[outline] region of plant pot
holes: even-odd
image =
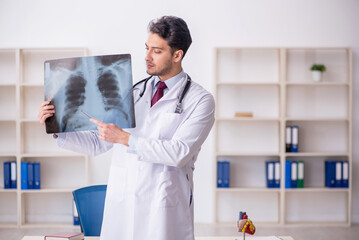
[[[313,70],[312,73],[312,78],[314,82],[321,82],[322,80],[322,73],[321,71]]]

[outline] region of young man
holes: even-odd
[[[138,240],[142,239],[161,240],[194,240],[193,217],[193,177],[194,165],[201,147],[208,135],[214,123],[214,100],[212,95],[192,80],[182,69],[182,60],[192,41],[187,25],[181,18],[166,16],[149,23],[149,36],[145,44],[147,71],[153,77],[136,85],[133,90],[135,105],[136,127],[132,129],[123,129],[113,124],[106,124],[94,119],[89,120],[99,125],[97,131],[62,133],[58,134],[58,145],[63,148],[78,152],[96,155],[114,148],[108,183],[101,237],[102,240]],[[54,111],[53,107],[46,101],[41,107],[39,115],[40,122],[44,124],[45,119],[53,115]],[[181,106],[178,105],[180,97],[184,97]]]

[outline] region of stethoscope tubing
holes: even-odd
[[[186,84],[181,94],[178,102],[177,103],[175,113],[182,113],[182,103],[183,99],[188,91],[191,85],[191,78],[187,73],[187,77]],[[140,81],[133,85],[133,89],[137,86],[141,84],[142,83],[144,83],[144,86],[142,90],[139,95],[139,97],[136,101],[137,103],[144,94],[146,90],[147,82],[154,76],[150,76]]]

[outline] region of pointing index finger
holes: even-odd
[[[93,118],[92,118],[89,120],[99,126],[100,126],[104,123],[100,121]]]

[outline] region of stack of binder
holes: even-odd
[[[349,186],[349,162],[347,161],[325,161],[325,187],[332,188],[348,188]]]
[[[41,187],[40,167],[40,163],[36,162],[33,163],[29,162],[22,162],[21,165],[21,189],[25,190],[30,189],[40,189]]]
[[[7,189],[16,189],[17,187],[17,166],[16,161],[8,161],[4,162],[4,188]]]
[[[294,126],[287,126],[286,129],[286,152],[298,152],[299,134],[299,127],[296,125],[292,125]]]
[[[302,161],[294,161],[286,160],[285,165],[285,188],[303,188],[304,186],[304,162]]]
[[[280,174],[281,176],[280,169],[280,161],[266,161],[266,182],[267,188],[280,188]]]
[[[217,164],[217,187],[220,188],[229,188],[230,186],[230,162],[228,161],[218,161]]]

